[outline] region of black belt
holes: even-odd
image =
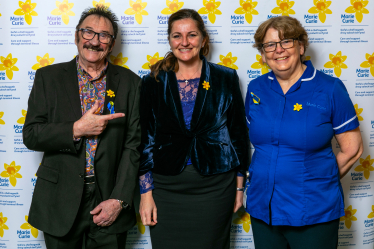
[[[95,183],[95,179],[94,175],[89,175],[91,176],[85,176],[84,179],[84,183],[87,184],[91,184]]]

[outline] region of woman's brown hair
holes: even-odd
[[[287,16],[277,16],[279,17],[274,17],[267,20],[260,25],[257,30],[254,36],[255,42],[252,47],[256,48],[261,54],[262,50],[262,45],[268,29],[273,28],[277,30],[279,34],[279,38],[280,40],[293,38],[298,40],[304,47],[304,54],[300,56],[301,61],[304,61],[305,57],[305,53],[307,48],[309,44],[308,39],[308,35],[306,31],[299,21],[295,18]]]
[[[209,36],[206,30],[203,19],[201,17],[195,10],[191,9],[182,9],[170,15],[168,22],[168,39],[170,42],[170,36],[173,24],[176,21],[188,18],[192,19],[195,22],[198,29],[203,36],[204,44],[200,51],[200,55],[206,56],[209,52]],[[150,67],[151,69],[151,76],[156,78],[160,70],[167,71],[173,70],[175,72],[179,71],[179,67],[177,59],[173,53],[170,51],[165,54],[164,59],[159,61]]]

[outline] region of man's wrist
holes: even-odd
[[[120,204],[120,208],[123,209],[127,209],[129,206],[130,205],[125,202],[121,200],[117,199],[116,199],[119,203]]]

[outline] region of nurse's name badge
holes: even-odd
[[[253,92],[251,92],[251,96],[253,100],[254,104],[259,105],[260,101],[260,98],[256,96]]]

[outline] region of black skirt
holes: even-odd
[[[157,223],[154,227],[150,227],[150,231],[152,244],[152,249],[228,249],[230,245],[230,230],[236,191],[236,173],[233,171],[211,176],[203,176],[198,173],[192,165],[185,167],[184,171],[180,174],[175,176],[165,176],[157,174],[153,174],[154,184],[153,196],[157,207]]]

